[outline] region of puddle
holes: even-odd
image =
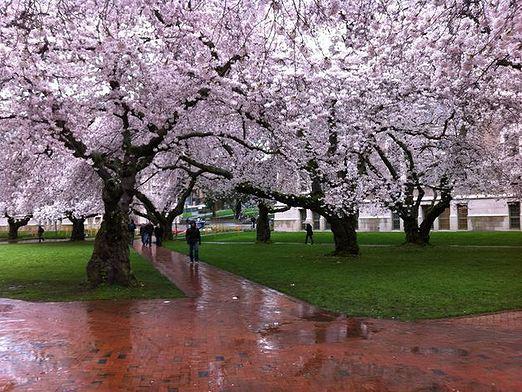
[[[431,355],[436,354],[434,355],[440,354],[445,355],[468,356],[469,352],[466,350],[457,348],[443,347],[442,348],[436,347],[423,348],[416,346],[411,348],[411,352],[416,354]]]
[[[330,322],[336,320],[339,316],[335,314],[331,313],[323,312],[319,312],[309,315],[304,315],[299,318],[309,321],[326,322]]]

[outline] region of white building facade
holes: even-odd
[[[451,205],[434,221],[433,231],[498,231],[521,230],[521,215],[520,200],[513,198],[501,198],[490,196],[468,196],[464,197],[457,197],[452,200]],[[403,231],[403,223],[397,214],[391,212],[367,203],[361,206],[359,214],[358,225],[358,231]],[[310,223],[315,230],[329,230],[330,228],[325,218],[309,210],[297,208],[292,208],[287,211],[275,214],[274,221],[274,231],[298,231],[303,230],[305,224]],[[431,203],[431,200],[427,198],[422,202],[419,215],[419,223],[423,220],[424,213]]]

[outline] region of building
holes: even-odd
[[[449,208],[434,221],[433,230],[438,231],[456,231],[460,230],[475,231],[494,231],[521,230],[521,215],[520,200],[512,198],[499,198],[491,196],[482,196],[477,196],[458,197],[453,200]],[[358,231],[403,231],[403,223],[397,214],[391,212],[381,208],[377,208],[369,203],[361,207],[358,222]],[[309,210],[294,208],[287,211],[275,214],[274,221],[274,231],[296,231],[303,230],[305,224],[310,223],[315,230],[329,230],[330,228],[324,217]],[[431,203],[430,199],[426,198],[421,205],[419,223],[421,222],[425,211]]]

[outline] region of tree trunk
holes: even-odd
[[[431,231],[433,225],[436,218],[437,218],[443,213],[445,209],[449,207],[452,199],[450,193],[444,193],[441,200],[428,209],[424,218],[420,225],[418,223],[417,214],[401,214],[404,224],[404,230],[406,237],[406,244],[414,244],[424,246],[429,244]],[[410,211],[416,209],[411,209]]]
[[[124,191],[116,185],[108,183],[104,185],[103,194],[104,205],[105,209],[102,224],[96,236],[94,244],[94,250],[90,260],[87,266],[87,276],[91,285],[95,287],[105,283],[110,284],[119,284],[125,286],[131,286],[136,284],[136,280],[131,270],[129,254],[130,233],[128,229],[129,217],[129,207],[133,196],[128,192]]]
[[[85,239],[85,218],[69,218],[73,225],[72,226],[72,230],[70,240],[73,241],[84,241]]]
[[[259,211],[259,215],[256,222],[256,242],[269,243],[271,235],[269,217],[269,209],[263,202],[258,204]]]
[[[338,256],[355,256],[359,255],[359,247],[357,241],[356,225],[357,219],[357,215],[355,214],[339,217],[340,216],[331,216],[323,214],[331,227],[331,230],[334,236],[335,248],[333,255]]]
[[[161,219],[159,223],[160,226],[163,230],[163,240],[173,240],[174,237],[173,234],[172,228],[174,219]]]
[[[234,205],[234,209],[233,210],[235,219],[240,219],[242,210],[242,201],[239,199],[237,199]]]
[[[8,224],[9,224],[9,228],[8,239],[11,240],[16,240],[18,237],[18,230],[20,226],[17,224],[13,222],[9,221]]]
[[[401,215],[404,225],[405,238],[407,244],[426,245],[425,237],[421,236],[420,230],[417,217],[413,215]]]
[[[24,226],[28,224],[28,223],[31,218],[31,216],[27,216],[23,218],[19,219],[14,219],[16,218],[11,217],[6,214],[7,219],[8,221],[9,231],[8,236],[8,240],[16,240],[18,237],[18,232],[19,228]]]

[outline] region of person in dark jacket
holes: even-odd
[[[128,225],[128,229],[130,237],[130,244],[132,247],[135,234],[136,225],[133,220],[132,219]]]
[[[201,245],[201,237],[200,230],[196,226],[196,222],[191,222],[190,226],[186,232],[186,240],[189,246],[189,251],[190,259],[191,263],[199,261],[199,245]]]
[[[312,246],[313,244],[313,229],[311,225],[312,224],[307,223],[306,226],[306,233],[305,244],[309,243],[308,242],[308,239],[310,239],[310,242]]]
[[[162,227],[160,226],[156,226],[154,229],[154,233],[156,241],[156,246],[162,246],[162,241],[164,233],[164,231]]]
[[[142,245],[143,246],[145,246],[147,242],[146,224],[141,224],[139,229]]]
[[[40,243],[45,240],[43,236],[45,231],[43,227],[40,225],[39,224],[37,231],[38,237],[38,242]]]
[[[150,221],[145,227],[146,235],[147,235],[146,240],[146,245],[150,246],[148,247],[152,246],[152,237],[154,233],[154,227]]]

